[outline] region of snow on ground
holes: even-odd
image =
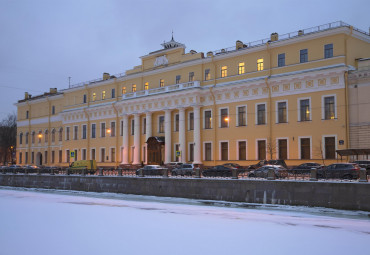
[[[369,212],[354,212],[317,208],[273,206],[262,206],[219,202],[212,206],[205,204],[214,203],[187,199],[165,198],[104,193],[94,193],[63,191],[38,190],[0,187],[0,255],[49,254],[53,255],[66,254],[123,254],[127,255],[144,254],[213,254],[282,254],[286,255],[295,254],[322,254],[329,255],[370,254],[368,244],[370,240],[370,223]]]

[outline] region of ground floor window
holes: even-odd
[[[324,142],[325,140],[325,159],[335,159],[335,137],[325,137]]]
[[[111,162],[115,162],[116,155],[115,154],[115,148],[111,148]]]
[[[266,159],[266,141],[264,140],[260,140],[257,142],[258,156],[258,160],[262,160]]]
[[[239,151],[238,150],[239,156],[239,160],[246,160],[246,141],[239,141],[238,144],[238,149]]]
[[[20,152],[19,155],[19,164],[22,164],[22,152]]]
[[[221,142],[220,146],[221,148],[221,160],[228,160],[228,142]]]
[[[34,152],[31,152],[31,164],[34,164]]]
[[[92,160],[96,160],[96,150],[95,149],[91,149],[91,158]]]
[[[49,163],[48,162],[48,151],[46,151],[44,152],[45,158],[45,164]]]
[[[51,154],[51,163],[54,164],[55,162],[55,151],[52,151]]]
[[[27,165],[28,161],[28,152],[25,152],[25,162]]]
[[[310,159],[310,153],[311,149],[310,142],[310,138],[301,138],[300,141],[301,149],[300,147],[301,151],[301,159]]]
[[[279,139],[278,142],[278,153],[279,159],[286,160],[287,158],[287,139]]]
[[[194,161],[194,145],[192,142],[189,146],[189,161],[192,162]]]
[[[68,150],[66,150],[66,162],[69,163],[70,161],[70,151]]]
[[[86,149],[82,149],[82,160],[86,160]]]
[[[212,159],[212,144],[210,143],[205,143],[205,161],[211,161]]]
[[[62,163],[62,150],[59,150],[59,163]]]
[[[100,154],[101,158],[101,162],[105,162],[105,148],[101,148],[101,153]]]

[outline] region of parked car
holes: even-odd
[[[140,170],[143,170],[143,174],[146,175],[161,175],[163,174],[163,170],[167,169],[165,168],[164,168],[159,165],[147,165],[142,168],[141,168],[136,171],[136,175],[138,175],[140,174]]]
[[[320,169],[318,169],[317,176],[319,178],[330,178],[349,179],[355,179],[359,178],[359,174],[360,168],[358,164],[354,163],[336,163]]]
[[[361,168],[365,168],[367,172],[367,175],[370,175],[370,160],[358,160],[360,161],[356,161],[352,162],[358,164]]]
[[[211,176],[214,177],[218,176],[225,177],[231,177],[232,175],[232,170],[237,168],[230,167],[222,165],[219,165],[212,168],[206,169],[205,168],[202,172],[203,176],[207,177]]]
[[[279,160],[262,160],[257,163],[258,164],[250,165],[248,168],[249,170],[254,169],[258,169],[258,168],[263,166],[266,165],[279,165],[287,169],[288,169],[288,168],[284,160],[283,160],[277,159]]]
[[[166,165],[171,169],[175,168],[179,168],[184,164],[181,162],[171,162]]]
[[[310,163],[304,163],[298,166],[295,167],[290,171],[294,174],[308,174],[310,173],[312,168],[319,169],[324,167],[324,165],[318,163],[312,162],[308,162]]]
[[[287,177],[288,175],[287,169],[279,165],[266,165],[256,169],[255,169],[249,172],[248,177],[254,177],[267,178],[269,169],[273,168],[275,175],[276,178],[280,178]]]
[[[192,164],[183,164],[180,168],[176,168],[171,171],[171,174],[174,176],[180,175],[183,176],[192,176],[194,173],[194,165]]]

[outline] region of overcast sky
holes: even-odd
[[[23,98],[26,91],[36,95],[48,91],[50,87],[67,88],[70,76],[73,84],[102,77],[103,72],[114,74],[122,73],[140,63],[140,57],[161,48],[160,44],[171,39],[171,33],[173,29],[175,40],[186,45],[186,51],[194,50],[204,52],[234,46],[236,40],[248,42],[266,38],[273,32],[281,34],[341,20],[368,32],[370,24],[369,14],[370,4],[369,0],[335,1],[313,0],[307,1],[291,0],[267,1],[231,0],[227,1],[209,0],[199,1],[154,0],[150,1],[138,0],[133,1],[123,0],[64,0],[60,1],[46,0],[0,0],[0,119],[17,110],[14,103]]]

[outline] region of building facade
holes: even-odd
[[[248,43],[237,41],[235,46],[204,54],[192,50],[186,54],[184,45],[173,40],[162,44],[162,49],[141,57],[142,64],[120,75],[112,76],[105,72],[102,79],[75,85],[60,91],[53,89],[43,95],[33,97],[26,93],[25,98],[17,103],[18,119],[17,163],[24,164],[67,165],[74,160],[95,159],[99,166],[117,166],[121,164],[159,164],[173,161],[190,162],[206,165],[215,165],[233,161],[245,166],[261,159],[286,159],[288,163],[294,165],[302,162],[311,161],[330,163],[337,160],[336,150],[349,148],[350,139],[349,114],[348,72],[358,67],[358,59],[370,58],[370,35],[342,22],[336,22],[283,35],[273,33],[269,39]],[[71,150],[76,156],[71,159]]]

